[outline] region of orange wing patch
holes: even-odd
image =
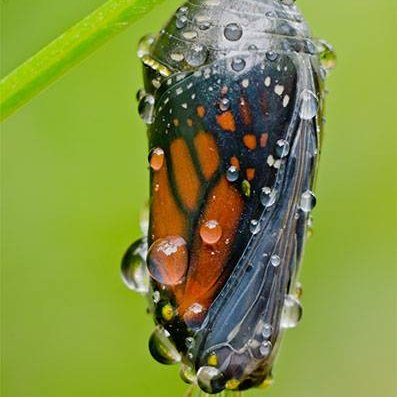
[[[158,171],[152,173],[152,190],[151,213],[151,236],[153,241],[156,241],[157,239],[172,235],[181,236],[187,239],[187,222],[183,214],[175,202],[169,183],[166,160]]]
[[[218,124],[223,130],[231,132],[235,132],[236,130],[236,126],[235,121],[233,115],[231,111],[227,111],[215,117]]]
[[[174,176],[177,189],[182,201],[188,209],[192,210],[196,208],[200,187],[200,183],[187,145],[181,137],[173,141],[170,147],[170,150]]]
[[[195,146],[200,163],[202,172],[203,172],[205,178],[208,180],[211,178],[219,167],[219,157],[215,140],[213,136],[209,133],[199,132],[194,139]]]
[[[200,220],[200,225],[210,219],[216,220],[222,229],[222,237],[216,244],[210,245],[203,242],[199,233],[196,233],[191,251],[190,262],[186,286],[184,292],[179,291],[176,297],[179,304],[179,312],[183,315],[190,306],[194,304],[199,304],[206,310],[212,302],[216,293],[219,290],[220,284],[227,275],[227,262],[234,237],[237,230],[244,202],[240,194],[236,188],[227,182],[226,178],[222,177],[218,183],[209,194],[209,200],[207,205]]]
[[[256,140],[256,136],[253,134],[247,134],[243,136],[243,140],[244,144],[248,149],[253,150],[256,148],[257,144]]]

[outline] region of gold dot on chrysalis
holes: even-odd
[[[203,241],[208,244],[216,244],[220,239],[222,235],[222,228],[216,220],[209,220],[202,225],[200,229],[200,235]]]
[[[164,150],[158,147],[156,148],[155,148],[151,151],[149,160],[150,166],[154,171],[157,171],[161,169],[164,163]]]

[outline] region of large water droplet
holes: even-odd
[[[149,164],[153,171],[159,171],[162,167],[164,163],[164,153],[163,149],[157,147],[153,149],[152,149],[149,156]]]
[[[255,219],[254,219],[250,221],[250,224],[249,229],[250,227],[250,232],[254,235],[255,235],[259,233],[261,229],[261,225],[259,221]]]
[[[309,212],[315,207],[316,203],[316,198],[313,192],[309,190],[308,190],[304,192],[301,197],[300,207],[302,211],[307,213]]]
[[[189,49],[185,55],[185,58],[188,64],[195,67],[200,66],[204,64],[207,58],[208,54],[208,48],[203,45],[199,44],[195,44]]]
[[[263,187],[261,191],[260,196],[261,203],[264,207],[268,207],[272,206],[275,202],[276,196],[276,191],[268,187]]]
[[[316,116],[318,110],[319,102],[318,104],[318,99],[317,97],[312,91],[305,89],[301,94],[300,117],[304,120],[309,120]]]
[[[147,245],[146,240],[142,238],[134,242],[127,250],[122,260],[121,267],[121,277],[126,286],[130,289],[143,294],[147,293],[149,289],[149,279],[145,261],[147,250]]]
[[[237,23],[230,23],[225,26],[224,31],[224,35],[227,40],[231,41],[235,41],[239,40],[242,36],[243,32],[241,25]]]
[[[138,106],[138,110],[139,114],[143,121],[147,124],[152,124],[154,120],[154,110],[155,100],[154,96],[150,95],[151,94],[146,94],[140,101]]]
[[[246,65],[246,61],[244,59],[240,58],[236,58],[232,60],[232,62],[231,66],[234,71],[238,72],[243,71]]]
[[[281,139],[276,142],[276,153],[279,158],[284,158],[288,155],[290,146],[289,147],[289,142],[286,140]]]
[[[181,361],[181,357],[170,338],[170,335],[163,327],[157,326],[153,332],[149,340],[149,349],[151,354],[155,360],[163,364],[170,365],[175,364]]]
[[[175,285],[181,282],[187,270],[188,264],[188,252],[186,242],[182,237],[176,236],[168,236],[168,237],[156,240],[152,245],[149,250],[147,258],[147,267],[152,278],[162,284],[169,285]]]
[[[222,235],[222,228],[216,220],[209,220],[202,225],[200,229],[200,235],[203,241],[208,244],[213,245],[211,244],[216,244],[220,239]]]
[[[208,366],[200,367],[197,373],[197,382],[199,386],[204,392],[212,394],[221,392],[225,386],[225,380],[223,375],[221,371],[214,367]]]
[[[230,166],[227,171],[226,176],[227,180],[231,182],[235,182],[239,177],[239,172],[236,166]]]
[[[291,295],[287,295],[285,298],[284,303],[281,319],[281,323],[280,324],[282,328],[292,328],[296,327],[300,320],[301,319],[303,310],[299,300],[295,297]]]

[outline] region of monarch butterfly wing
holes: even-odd
[[[166,154],[163,168],[152,173],[151,242],[166,236],[180,235],[187,241],[190,255],[188,269],[183,283],[174,290],[180,315],[185,315],[185,322],[199,324],[242,255],[255,227],[253,221],[258,220],[262,213],[261,194],[263,188],[273,190],[286,151],[287,135],[294,110],[296,77],[295,65],[287,56],[280,56],[276,63],[255,61],[242,73],[230,72],[235,59],[229,58],[189,75],[184,74],[173,76],[166,84],[167,89],[159,95],[156,122],[151,126],[150,139],[151,148],[161,147]],[[209,244],[199,231],[207,221],[216,221],[222,229],[222,238],[215,244]],[[191,306],[202,308],[201,312],[189,313]],[[251,61],[247,56],[246,64]]]

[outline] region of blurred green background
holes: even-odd
[[[128,244],[139,235],[138,214],[148,194],[145,129],[136,112],[135,93],[141,82],[140,68],[135,54],[137,41],[143,33],[157,30],[181,1],[169,0],[127,31],[110,42],[4,123],[1,128],[2,148],[2,373],[1,392],[3,397],[179,397],[185,389],[177,374],[177,368],[161,366],[152,360],[147,350],[147,338],[153,326],[145,311],[144,299],[127,290],[119,279],[119,260]],[[299,0],[314,33],[334,43],[339,58],[338,67],[329,80],[328,119],[318,186],[319,204],[315,211],[315,234],[308,244],[302,275],[305,315],[300,327],[287,333],[275,373],[277,381],[268,392],[252,391],[247,396],[289,397],[391,397],[397,395],[396,376],[396,136],[397,89],[396,84],[396,2],[389,0]],[[64,2],[49,0],[3,0],[2,5],[2,72],[3,76],[71,25],[101,4],[102,0],[71,0]]]

